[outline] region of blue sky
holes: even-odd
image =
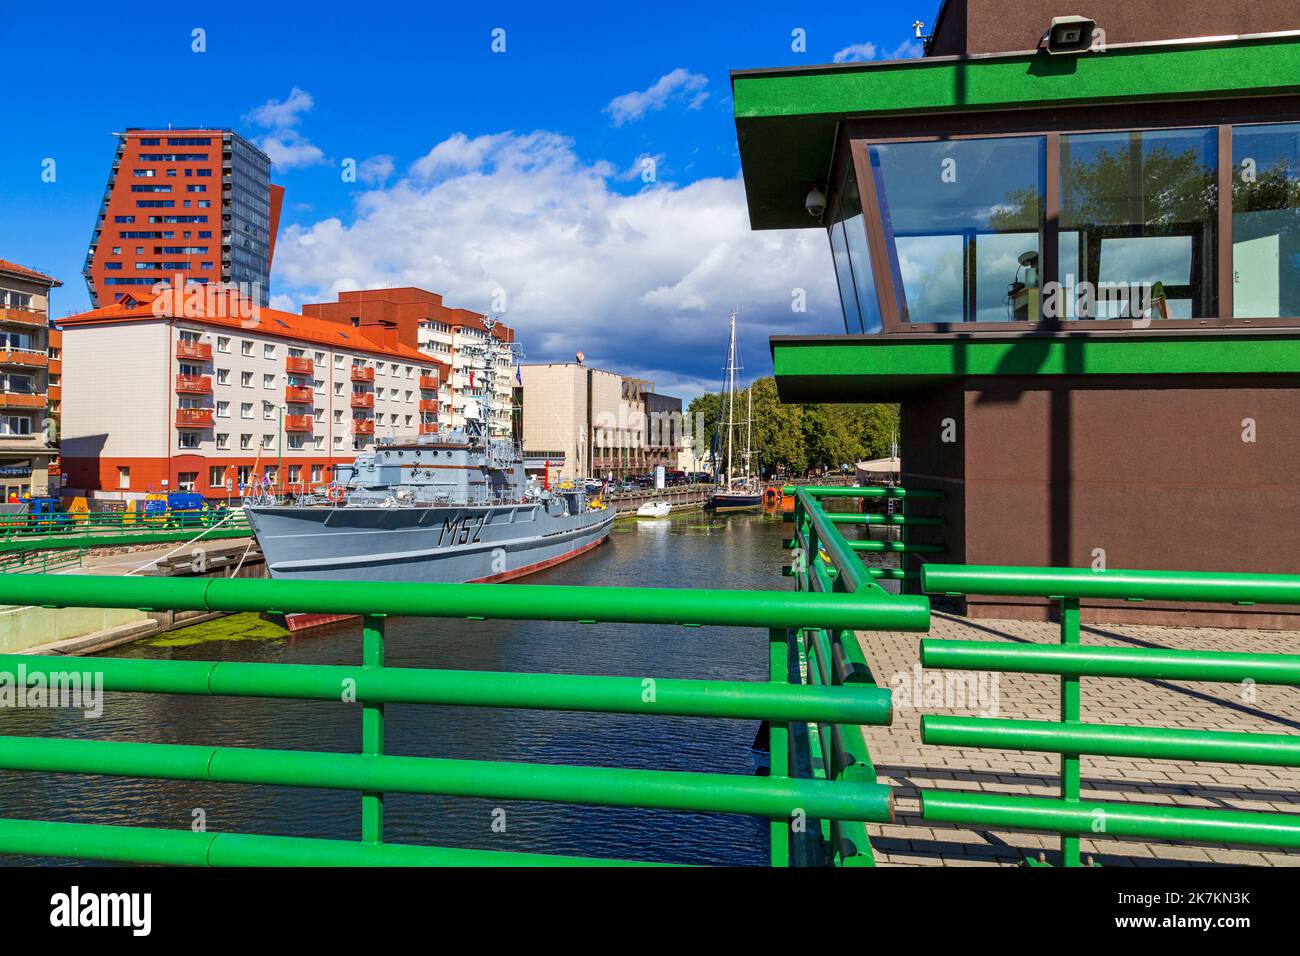
[[[47,271],[65,282],[53,305],[57,316],[89,305],[80,271],[114,146],[112,132],[130,126],[228,126],[263,144],[279,160],[272,179],[287,189],[272,285],[276,305],[291,307],[361,285],[414,284],[447,294],[449,304],[486,311],[498,289],[508,292],[505,320],[519,329],[530,361],[568,358],[582,348],[594,364],[655,378],[666,391],[693,392],[716,379],[729,309],[739,304],[752,375],[768,372],[766,334],[841,329],[825,237],[815,230],[751,236],[745,223],[727,70],[913,54],[910,23],[933,18],[937,0],[919,0],[914,6],[770,3],[491,4],[317,3],[293,13],[284,4],[227,2],[206,10],[171,4],[2,4],[0,34],[34,41],[6,45],[6,87],[13,114],[0,164],[0,257]],[[808,289],[808,313],[790,314],[790,288]],[[791,30],[806,30],[807,53],[792,51]],[[365,174],[350,184],[340,175],[348,158]],[[505,53],[491,51],[495,28],[505,29]],[[206,52],[192,51],[194,29],[205,30]],[[654,182],[640,176],[645,156],[654,160]],[[41,181],[45,160],[54,159],[55,182]]]

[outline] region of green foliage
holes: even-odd
[[[768,377],[753,382],[753,460],[765,476],[774,473],[802,474],[811,470],[832,469],[867,458],[885,457],[889,454],[899,421],[898,406],[878,404],[793,404],[780,402],[774,378]],[[711,449],[721,418],[721,393],[705,393],[692,400],[687,409],[692,428],[703,422],[702,450]],[[739,450],[743,452],[746,394],[742,391],[736,395],[737,430],[733,436]]]

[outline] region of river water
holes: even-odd
[[[759,681],[767,677],[767,634],[763,630],[568,623],[392,619],[386,630],[386,663],[391,666]],[[387,705],[385,751],[389,754],[750,774],[756,722],[415,705]],[[767,822],[743,816],[393,794],[386,796],[385,839],[390,842],[703,864],[754,865],[766,863]],[[360,796],[354,792],[47,774],[0,772],[0,817],[188,828],[200,811],[209,830],[358,840]],[[0,711],[1,734],[357,753],[360,742],[360,708],[331,702],[110,694],[98,719],[59,709]],[[620,520],[603,547],[519,583],[788,590],[781,539],[789,532],[778,516],[736,515],[713,517],[690,511],[658,521]],[[357,663],[360,658],[360,622],[341,623],[292,636],[257,615],[240,615],[172,632],[107,653],[131,658],[325,664]],[[505,832],[493,832],[493,810],[505,809]],[[4,863],[38,862],[2,856]]]

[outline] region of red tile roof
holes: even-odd
[[[6,260],[0,259],[0,272],[5,272],[21,277],[49,283],[54,287],[60,287],[63,283],[38,271],[28,268]]]
[[[254,305],[250,299],[235,292],[222,290],[215,286],[184,286],[179,296],[174,284],[161,293],[131,293],[130,299],[61,319],[58,324],[65,329],[85,325],[166,318],[181,319],[224,328],[254,332],[264,335],[367,353],[386,358],[399,357],[430,368],[446,363],[408,346],[381,344],[361,334],[358,328]]]

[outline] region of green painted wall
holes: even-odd
[[[921,60],[823,72],[813,70],[763,75],[733,75],[734,114],[738,119],[836,113],[849,115],[908,110],[949,110],[1051,102],[1082,102],[1112,99],[1251,94],[1300,90],[1300,41],[1292,38],[1268,41],[1245,41],[1198,47],[1165,47],[1112,50],[1106,53],[1056,57],[1034,56],[964,60]]]
[[[854,396],[840,394],[839,400],[862,401],[861,387],[876,389],[881,397],[915,388],[919,384],[964,376],[1244,374],[1300,374],[1300,333],[1285,337],[1217,337],[1192,335],[1163,338],[1128,338],[1119,333],[1105,338],[1026,338],[1015,340],[939,339],[932,341],[891,342],[888,337],[831,337],[808,340],[772,340],[774,369],[784,400],[789,400],[785,379],[817,380],[816,390],[822,400],[835,400],[835,379],[853,379]]]

